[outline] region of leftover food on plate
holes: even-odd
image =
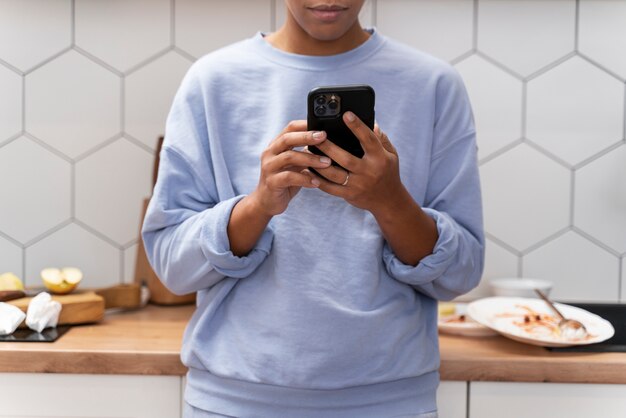
[[[512,324],[520,328],[527,334],[537,336],[546,336],[566,340],[576,341],[581,340],[588,340],[598,337],[591,334],[580,335],[573,333],[564,336],[559,325],[560,319],[554,315],[535,311],[531,308],[525,305],[515,305],[522,312],[497,314],[496,317],[501,318],[513,318]]]
[[[598,316],[582,309],[567,305],[556,303],[557,308],[561,311],[566,318],[576,319],[584,324],[588,331],[588,335],[582,338],[576,335],[564,335],[558,327],[559,321],[544,301],[540,299],[526,298],[494,297],[474,301],[468,307],[468,313],[473,319],[505,336],[515,340],[535,345],[551,347],[560,347],[601,342],[613,336],[614,330],[609,322]]]

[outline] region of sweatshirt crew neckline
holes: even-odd
[[[359,63],[375,53],[384,44],[385,40],[374,28],[365,29],[371,36],[363,43],[355,48],[345,52],[337,54],[324,56],[315,56],[305,55],[287,52],[276,48],[263,38],[268,34],[263,32],[258,32],[250,41],[254,50],[263,57],[273,62],[283,66],[312,71],[325,71],[334,70]]]

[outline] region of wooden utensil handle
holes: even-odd
[[[23,291],[19,290],[10,290],[8,291],[0,291],[0,302],[3,302],[21,298],[25,297],[25,293]]]

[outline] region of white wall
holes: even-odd
[[[132,279],[142,197],[149,195],[155,138],[162,133],[165,116],[180,79],[194,60],[220,46],[253,35],[257,30],[272,31],[285,19],[281,0],[7,0],[0,2],[0,272],[14,271],[30,285],[38,284],[38,270],[51,264],[78,265],[87,273],[85,286],[102,286]],[[361,14],[362,23],[451,62],[463,76],[473,103],[477,125],[488,244],[485,278],[508,276],[536,276],[556,281],[554,297],[566,300],[625,301],[626,207],[625,83],[626,70],[626,0],[368,0]],[[486,294],[484,285],[471,295]]]

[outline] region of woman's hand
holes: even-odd
[[[359,208],[367,210],[375,214],[393,205],[397,200],[406,196],[406,192],[400,178],[398,154],[386,135],[376,125],[373,131],[351,112],[346,112],[343,117],[346,124],[359,140],[364,151],[364,156],[360,158],[354,156],[331,142],[333,138],[318,145],[317,147],[342,167],[333,166],[315,170],[324,178],[320,179],[320,189],[330,194],[344,198],[349,203]]]
[[[292,198],[297,194],[301,187],[314,188],[318,187],[321,182],[306,170],[309,166],[315,169],[323,169],[329,167],[331,162],[329,158],[315,155],[307,152],[294,149],[311,145],[318,146],[325,142],[326,136],[325,132],[314,132],[306,130],[307,124],[305,120],[291,121],[287,126],[268,146],[261,155],[261,170],[259,182],[254,192],[249,196],[262,213],[269,216],[277,215],[285,211]]]
[[[332,166],[315,170],[321,175],[319,188],[328,193],[345,199],[348,203],[371,212],[375,218],[385,238],[398,258],[405,264],[415,266],[425,257],[432,253],[438,238],[437,226],[432,218],[424,212],[402,183],[400,178],[398,154],[386,135],[376,125],[373,131],[351,112],[346,112],[343,117],[346,124],[359,140],[364,151],[364,158],[357,158],[331,142],[332,138],[319,144],[318,148],[338,163],[341,167]]]
[[[245,256],[252,250],[272,217],[285,211],[289,203],[302,187],[315,188],[319,186],[320,181],[307,171],[308,167],[319,169],[327,168],[330,164],[330,159],[294,149],[311,145],[319,145],[325,141],[326,137],[325,133],[306,131],[307,122],[303,120],[291,121],[287,126],[268,146],[262,153],[260,178],[256,189],[237,203],[232,210],[227,229],[231,250],[235,256]]]

